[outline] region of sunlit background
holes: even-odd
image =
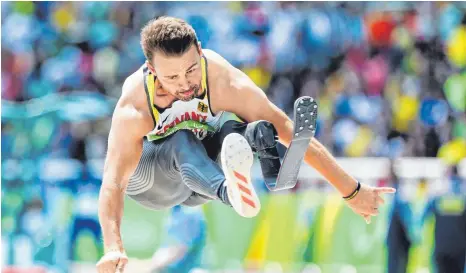
[[[242,219],[229,208],[217,202],[202,207],[206,220],[206,242],[203,246],[203,268],[209,271],[232,270],[236,272],[397,273],[402,269],[389,269],[388,261],[395,267],[407,260],[408,272],[425,273],[434,272],[439,257],[466,257],[466,159],[466,3],[404,2],[328,3],[290,2],[1,2],[1,48],[2,128],[1,137],[2,189],[1,216],[2,272],[95,272],[94,265],[102,254],[102,241],[97,215],[97,202],[112,111],[119,96],[124,79],[142,65],[145,60],[139,44],[139,29],[151,18],[163,15],[179,16],[192,24],[204,48],[213,49],[250,76],[274,103],[290,114],[296,97],[308,95],[318,99],[319,111],[317,138],[337,157],[345,168],[362,182],[377,185],[390,185],[399,188],[396,197],[390,199],[370,226],[347,208],[333,189],[309,167],[302,168],[297,189],[287,192],[269,193],[264,188],[259,167],[254,168],[257,188],[261,190],[262,211],[255,219]],[[149,259],[167,236],[165,227],[170,211],[150,211],[127,199],[122,230],[124,244],[130,258]],[[433,213],[428,214],[432,199],[440,202]],[[127,272],[144,272],[136,268]]]

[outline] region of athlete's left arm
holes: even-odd
[[[222,93],[225,106],[226,110],[234,113],[245,119],[249,122],[259,120],[266,120],[272,123],[278,132],[280,142],[288,147],[292,139],[293,123],[291,119],[281,110],[277,106],[270,102],[264,92],[246,75],[238,69],[230,70],[228,91]],[[343,196],[348,196],[357,188],[357,181],[340,166],[328,150],[316,139],[312,138],[308,149],[305,156],[305,162],[311,166],[324,176]],[[370,223],[370,215],[378,215],[378,205],[385,203],[379,195],[383,193],[392,193],[396,190],[392,188],[379,188],[362,185],[360,191],[355,198],[347,202],[350,207],[357,213],[363,216]]]

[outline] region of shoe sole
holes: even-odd
[[[226,183],[228,197],[232,206],[239,215],[243,217],[250,218],[256,216],[259,212],[261,207],[259,199],[252,184],[250,174],[254,159],[252,151],[246,139],[241,134],[233,133],[225,137],[222,145],[221,156],[221,161],[224,174],[226,178]]]
[[[275,191],[292,188],[296,185],[299,172],[302,163],[306,152],[309,146],[310,141],[314,137],[316,128],[318,107],[316,102],[313,98],[306,96],[296,99],[294,106],[294,124],[293,137],[284,157],[275,187],[268,189]]]

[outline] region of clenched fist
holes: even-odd
[[[358,193],[354,197],[353,199],[346,201],[349,207],[356,213],[360,215],[365,219],[368,224],[371,222],[371,216],[376,216],[379,212],[379,206],[384,204],[384,199],[380,196],[383,194],[390,193],[394,193],[397,191],[393,188],[389,187],[372,187],[361,183],[361,186]]]
[[[98,273],[123,273],[125,267],[128,262],[128,258],[125,252],[115,251],[110,251],[103,256],[96,265]]]

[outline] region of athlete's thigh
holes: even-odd
[[[143,147],[143,151],[138,165],[134,173],[131,177],[126,191],[127,195],[141,204],[152,209],[165,209],[179,204],[185,201],[193,193],[183,182],[180,173],[175,167],[171,158],[166,155],[171,154],[165,150],[170,149],[170,143],[165,140],[161,140],[154,142],[144,140]]]

